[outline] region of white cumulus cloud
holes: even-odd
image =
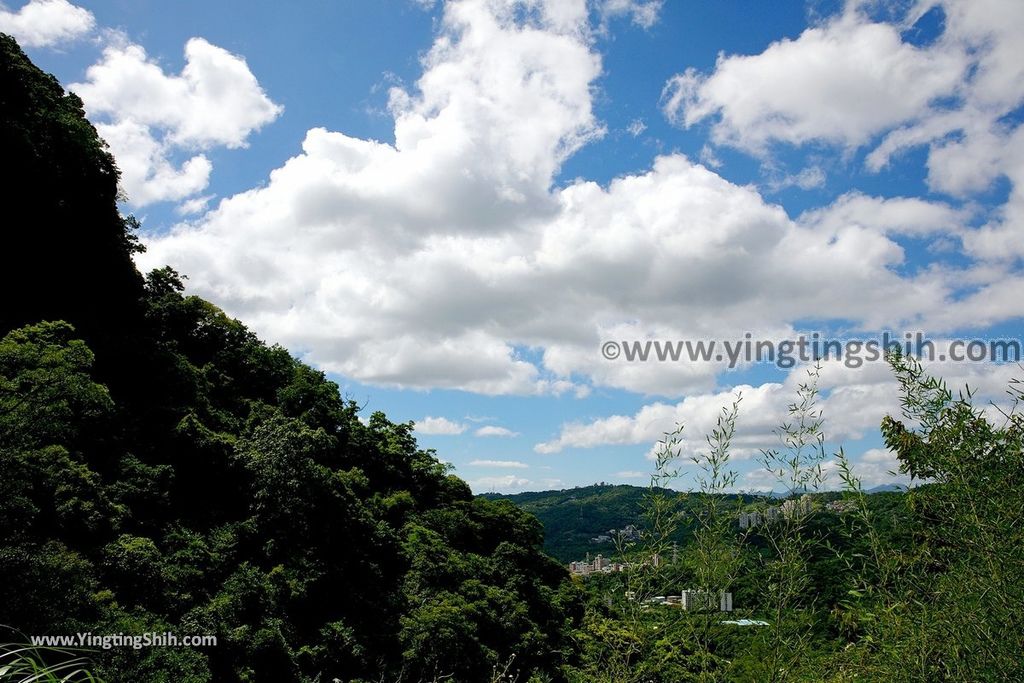
[[[464,424],[456,422],[443,417],[434,417],[428,416],[415,423],[415,432],[426,435],[456,435],[464,433],[468,427]]]
[[[322,128],[308,130],[299,153],[271,173],[265,185],[223,200],[210,212],[148,242],[149,251],[138,257],[142,269],[169,264],[189,275],[189,287],[249,323],[263,338],[283,344],[319,367],[360,381],[384,386],[457,389],[484,394],[585,394],[590,387],[610,387],[663,397],[715,391],[723,365],[714,361],[633,363],[605,360],[599,351],[605,340],[740,338],[746,331],[770,339],[792,338],[792,320],[838,320],[862,330],[934,325],[940,331],[1010,320],[1023,312],[1008,267],[932,266],[907,272],[903,239],[967,224],[965,216],[941,202],[851,195],[795,219],[750,186],[739,186],[681,154],[659,156],[649,169],[601,184],[580,180],[556,187],[555,178],[565,159],[604,132],[593,112],[594,87],[602,68],[585,2],[448,2],[434,45],[423,58],[423,73],[414,88],[391,90],[394,143],[369,140]],[[843,19],[845,27],[857,33],[860,19]],[[927,59],[910,50],[896,61]],[[840,31],[831,23],[817,31]]]
[[[487,476],[466,480],[472,490],[477,493],[494,492],[506,492],[518,490],[522,490],[529,486],[536,485],[532,481],[514,474]],[[558,480],[547,480],[556,484]]]
[[[191,38],[185,46],[185,65],[180,74],[169,74],[139,46],[116,37],[104,50],[101,60],[87,69],[85,81],[69,87],[81,97],[100,134],[108,142],[122,172],[122,185],[132,205],[143,206],[156,201],[184,199],[206,188],[212,167],[206,155],[193,153],[219,146],[234,148],[245,146],[248,136],[279,116],[282,108],[269,99],[243,59],[200,38]],[[174,160],[181,155],[192,155],[181,163]]]
[[[712,74],[704,75],[692,68],[673,77],[665,87],[664,110],[671,119],[687,127],[713,117],[712,136],[715,141],[762,153],[771,140],[799,144],[817,139],[852,147],[860,146],[882,131],[922,116],[936,97],[952,93],[961,81],[969,62],[960,51],[919,48],[902,41],[898,26],[874,22],[864,17],[853,2],[848,9],[822,26],[808,28],[797,38],[778,41],[756,56],[720,55]]]
[[[635,24],[643,28],[650,28],[657,22],[660,11],[665,0],[602,0],[599,4],[599,10],[605,20],[619,16],[629,17]]]
[[[746,460],[766,449],[780,446],[776,429],[788,420],[788,409],[795,399],[798,384],[807,379],[807,367],[797,366],[790,371],[784,383],[771,382],[756,386],[742,385],[723,391],[694,394],[677,403],[658,402],[647,404],[631,415],[613,415],[584,422],[571,422],[563,424],[556,438],[535,444],[534,451],[548,455],[572,448],[593,448],[610,445],[639,445],[652,457],[662,436],[682,423],[684,427],[679,445],[681,456],[688,457],[707,447],[705,436],[714,428],[723,408],[730,408],[737,395],[742,395],[731,454],[736,461]],[[899,387],[887,364],[881,361],[862,364],[837,360],[823,361],[818,387],[823,391],[819,403],[825,419],[823,430],[828,440],[834,443],[859,440],[878,427],[883,417],[890,415],[900,418]],[[949,359],[951,339],[934,341],[935,361],[925,363],[928,373],[944,378],[953,390],[969,386],[975,393],[976,406],[983,407],[990,402],[1007,406],[1005,391],[1012,379],[1020,376],[1020,367],[1012,363],[958,362]],[[936,360],[944,355],[948,360]]]
[[[504,427],[489,425],[477,429],[474,433],[476,436],[483,437],[511,437],[518,436],[519,433]]]
[[[64,0],[31,0],[14,13],[0,5],[0,31],[10,34],[24,47],[51,47],[70,42],[89,34],[95,28],[95,19],[90,11]]]
[[[663,110],[672,121],[687,127],[708,120],[713,142],[742,149],[768,159],[773,144],[833,144],[848,153],[866,147],[866,169],[877,172],[913,147],[927,147],[927,182],[931,190],[965,200],[988,189],[1002,176],[1011,182],[1010,198],[983,225],[962,235],[966,254],[978,259],[1013,263],[1024,257],[1024,136],[1017,113],[1024,102],[1024,62],[1019,57],[1019,38],[1024,29],[1024,4],[1010,0],[925,0],[909,4],[910,10],[898,21],[879,21],[869,14],[878,4],[848,0],[842,12],[792,39],[781,39],[756,55],[721,55],[710,74],[690,68],[669,79],[663,92]],[[942,33],[926,45],[915,45],[903,37],[927,11],[942,13]]]

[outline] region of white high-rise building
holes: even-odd
[[[762,522],[761,514],[755,511],[739,514],[739,529],[749,529],[760,525]]]
[[[682,590],[680,597],[680,606],[685,610],[714,610],[716,601],[718,604],[718,610],[724,612],[729,612],[733,611],[733,600],[731,592],[723,591],[719,591],[717,596],[711,591],[691,589]]]

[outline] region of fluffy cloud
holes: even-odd
[[[642,119],[636,118],[629,123],[626,129],[627,132],[634,137],[640,136],[647,128],[647,126]]]
[[[561,160],[602,132],[591,111],[590,87],[600,70],[599,58],[589,47],[586,3],[534,3],[524,19],[519,3],[458,2],[446,5],[443,32],[424,59],[424,73],[414,94],[395,88],[390,96],[395,122],[395,143],[390,145],[317,129],[309,131],[301,154],[273,173],[269,187],[227,200],[201,224],[152,243],[152,262],[175,262],[197,280],[198,289],[218,288],[215,298],[231,309],[246,312],[264,334],[287,342],[327,368],[384,384],[459,387],[483,393],[561,392],[572,388],[572,383],[549,376],[521,357],[518,342],[478,322],[496,306],[515,305],[517,287],[529,287],[521,318],[532,315],[525,305],[544,285],[532,280],[522,232],[539,217],[557,214],[560,202],[548,192]],[[232,222],[253,220],[244,255],[228,244],[241,237]],[[305,316],[329,311],[311,335]],[[287,321],[279,305],[302,298]],[[281,250],[282,238],[295,247]]]
[[[635,363],[606,361],[599,352],[604,340],[741,338],[745,331],[769,339],[792,338],[794,320],[838,320],[860,329],[901,328],[934,323],[940,331],[1010,319],[1021,312],[1022,302],[1004,287],[1006,269],[933,267],[907,274],[901,238],[931,233],[935,223],[960,225],[961,213],[941,203],[848,195],[830,207],[793,219],[751,187],[736,185],[680,154],[660,156],[647,171],[618,178],[606,185],[582,181],[552,186],[563,160],[604,131],[592,111],[593,88],[601,68],[585,3],[463,0],[446,5],[440,31],[415,89],[391,91],[395,143],[366,140],[319,128],[308,131],[299,154],[271,173],[266,185],[226,199],[214,211],[150,241],[139,261],[143,269],[169,263],[190,276],[189,286],[251,324],[262,336],[285,345],[326,370],[378,385],[457,389],[486,394],[584,393],[593,385],[672,397],[715,389],[723,365],[715,362]],[[910,51],[898,63],[924,58]]]
[[[599,5],[599,10],[604,20],[619,16],[627,16],[637,25],[643,28],[650,28],[657,22],[664,0],[603,0]]]
[[[474,460],[469,463],[470,466],[479,467],[495,468],[518,469],[524,469],[529,468],[527,464],[519,461],[497,460]]]
[[[866,490],[881,485],[895,485],[909,486],[912,482],[909,475],[900,473],[900,464],[894,453],[885,448],[872,448],[859,455],[847,453],[847,459],[862,488]],[[749,471],[743,476],[741,485],[736,488],[751,491],[785,491],[787,486],[764,469]],[[821,463],[823,479],[821,487],[826,490],[844,489],[847,485],[842,479],[838,460],[830,457]]]
[[[504,427],[489,425],[480,428],[475,431],[474,434],[479,437],[510,437],[519,436],[518,432],[515,432]]]
[[[193,156],[176,167],[169,158],[171,151],[170,146],[155,138],[150,128],[132,120],[124,120],[114,123],[96,123],[97,132],[108,144],[115,156],[121,175],[121,186],[134,206],[144,206],[157,201],[176,200],[196,194],[207,187],[212,169],[212,164],[206,156],[201,154]]]
[[[919,237],[933,234],[954,235],[963,233],[969,216],[962,210],[956,209],[945,203],[930,201],[912,197],[881,198],[868,196],[856,191],[843,195],[826,208],[810,211],[801,216],[801,222],[833,233],[851,225],[888,235],[907,235]]]
[[[778,191],[790,187],[797,187],[804,190],[809,190],[824,187],[827,177],[824,171],[818,166],[809,166],[794,174],[789,174],[781,177],[769,178],[768,187],[771,191]]]
[[[215,197],[212,195],[194,197],[182,202],[176,209],[177,213],[183,216],[200,213],[206,210],[210,200]]]
[[[507,475],[486,476],[468,480],[467,482],[473,491],[478,493],[487,492],[500,492],[516,490],[521,490],[533,484],[530,480],[514,474],[505,474]]]
[[[50,47],[76,40],[91,32],[95,26],[95,19],[91,12],[63,0],[32,0],[15,12],[11,12],[0,5],[0,31],[10,34],[24,47]]]
[[[882,448],[868,449],[858,458],[852,459],[855,474],[860,479],[862,487],[866,489],[883,484],[897,484],[908,485],[910,481],[909,475],[899,473],[900,463],[892,451]],[[836,475],[831,478],[836,480]]]
[[[348,180],[323,131],[311,131],[303,154],[274,173],[269,187],[226,200],[200,224],[151,241],[143,266],[171,263],[190,275],[192,286],[250,322],[266,336],[303,352],[322,367],[366,381],[405,386],[461,388],[482,393],[535,393],[573,390],[572,377],[584,376],[601,385],[667,395],[713,386],[721,365],[710,363],[630,363],[605,361],[599,354],[601,340],[738,338],[748,329],[784,339],[792,330],[777,321],[802,317],[846,317],[871,325],[914,323],[928,306],[941,311],[957,284],[952,274],[928,273],[908,279],[890,270],[903,261],[903,251],[879,226],[850,224],[802,227],[748,188],[740,188],[682,157],[662,157],[650,173],[615,180],[608,189],[582,182],[555,194],[556,211],[522,227],[514,223],[498,233],[395,235],[409,224],[386,214],[397,210],[405,195],[337,204],[332,177]],[[531,347],[544,349],[540,367],[522,354]],[[390,185],[383,179],[374,191],[384,193]],[[686,319],[687,327],[659,322]],[[906,291],[907,297],[892,298],[893,290]]]
[[[742,397],[733,454],[738,459],[750,458],[761,448],[774,445],[770,432],[779,422],[792,395],[782,384],[768,383],[756,387],[745,385],[737,386],[731,391],[692,395],[677,404],[655,403],[644,406],[632,416],[615,415],[588,422],[575,422],[564,425],[557,439],[537,444],[533,449],[539,453],[556,453],[568,448],[590,448],[606,445],[649,445],[651,456],[657,448],[656,442],[681,423],[685,426],[679,446],[684,457],[693,455],[706,444],[705,437],[715,426],[723,408],[729,408],[738,396]]]
[[[69,86],[82,99],[100,134],[110,145],[122,172],[122,184],[132,205],[141,206],[157,201],[182,199],[202,191],[208,184],[211,164],[204,154],[195,154],[179,164],[174,164],[174,157],[218,146],[233,148],[244,146],[249,135],[277,117],[283,109],[268,98],[243,59],[200,38],[192,38],[185,46],[185,66],[179,75],[167,74],[160,65],[149,59],[142,47],[117,39],[105,48],[101,60],[87,69],[85,82]]]
[[[780,444],[775,429],[787,420],[789,406],[794,401],[798,384],[806,380],[807,367],[795,367],[783,383],[767,383],[757,386],[741,385],[730,390],[692,395],[675,404],[660,402],[645,405],[632,415],[614,415],[586,422],[573,422],[563,425],[557,438],[534,445],[535,452],[549,454],[572,448],[593,448],[608,445],[639,445],[649,448],[648,455],[652,457],[663,434],[681,424],[685,426],[680,444],[680,454],[687,458],[706,448],[705,435],[710,433],[723,409],[731,406],[737,395],[742,395],[732,453],[735,460],[744,460]],[[874,362],[855,367],[840,360],[824,361],[818,385],[822,392],[820,407],[825,418],[823,430],[830,443],[858,440],[877,427],[886,415],[900,416],[899,387],[888,366],[882,362]],[[988,402],[1006,405],[1005,391],[1012,378],[1020,376],[1020,366],[1011,363],[957,362],[948,359],[950,340],[935,340],[935,359],[945,355],[948,360],[925,363],[929,372],[944,379],[955,389],[969,386],[975,393],[976,405],[983,406]]]
[[[415,431],[420,434],[427,435],[456,435],[464,433],[468,429],[466,425],[448,419],[443,417],[433,417],[427,416],[415,424]]]
[[[931,190],[964,199],[989,189],[997,178],[1006,177],[1012,185],[1010,199],[979,228],[961,235],[968,254],[978,259],[1013,262],[1024,257],[1024,138],[1016,113],[1024,102],[1024,65],[1019,58],[1019,37],[1024,29],[1024,4],[1002,0],[925,0],[915,3],[897,24],[873,19],[869,13],[877,4],[848,0],[842,13],[794,38],[775,42],[758,55],[722,55],[709,75],[690,69],[671,78],[664,89],[663,107],[669,119],[688,127],[709,119],[714,142],[737,147],[765,157],[773,143],[830,143],[851,150],[872,145],[864,163],[870,171],[880,171],[896,156],[913,147],[927,146],[927,182]],[[902,36],[927,12],[942,12],[942,34],[925,46],[913,45]]]
[[[929,10],[941,10],[945,16],[945,30],[933,49],[967,56],[971,70],[953,94],[958,97],[953,105],[934,105],[919,124],[899,128],[888,135],[868,159],[869,166],[876,169],[884,166],[892,155],[910,146],[930,144],[929,181],[933,188],[955,194],[962,194],[982,189],[1007,169],[1001,144],[1015,133],[1017,126],[1007,124],[1002,118],[1024,102],[1024,68],[1018,56],[1018,38],[1024,27],[1024,7],[1019,3],[996,0],[928,0],[917,5],[917,15]]]
[[[664,109],[668,116],[686,127],[715,116],[711,135],[715,141],[762,153],[771,140],[799,144],[818,139],[855,148],[889,128],[921,117],[937,97],[955,92],[969,63],[961,52],[919,48],[902,41],[898,26],[870,21],[859,11],[859,3],[850,2],[846,10],[823,25],[806,29],[797,39],[775,42],[758,56],[720,55],[712,75],[705,76],[692,69],[671,78],[664,92]]]
[[[184,52],[186,63],[180,75],[167,75],[158,64],[149,60],[143,48],[134,44],[110,46],[105,49],[102,60],[87,69],[87,82],[73,85],[72,89],[83,99],[91,115],[110,116],[118,120],[130,120],[149,127],[165,129],[170,142],[180,145],[241,147],[251,132],[258,129],[278,116],[282,109],[268,98],[242,58],[199,38],[192,38],[187,42]]]

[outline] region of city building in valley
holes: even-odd
[[[568,563],[568,568],[571,574],[579,576],[584,576],[597,572],[608,573],[624,571],[632,566],[647,565],[658,567],[666,560],[657,554],[651,555],[649,559],[634,563],[614,562],[598,553],[592,562],[589,553],[584,561],[575,561]]]
[[[743,530],[752,529],[763,524],[775,523],[781,519],[790,519],[810,515],[813,510],[813,498],[808,494],[804,494],[798,499],[792,499],[785,501],[779,506],[769,506],[762,512],[757,510],[741,513],[738,518],[738,527]]]
[[[682,590],[680,595],[654,596],[644,599],[643,603],[649,605],[664,605],[690,611],[712,611],[733,612],[733,597],[731,592],[725,591],[713,591],[694,589]],[[636,600],[635,592],[630,591],[626,593],[627,600]]]
[[[621,541],[626,542],[639,540],[641,536],[640,530],[634,524],[630,524],[621,529],[611,529],[604,533],[595,536],[590,539],[590,543],[606,543],[616,541]]]
[[[586,560],[570,562],[568,568],[571,574],[583,576],[598,572],[608,573],[624,571],[625,567],[623,563],[614,562],[600,554],[596,555],[593,561],[591,561],[588,553]]]
[[[716,594],[711,591],[695,589],[688,589],[681,592],[679,603],[682,609],[689,611],[698,610],[714,610],[717,602],[718,610],[724,612],[733,612],[733,600],[732,593],[727,591],[720,591]]]

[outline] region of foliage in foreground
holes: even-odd
[[[895,355],[889,360],[902,389],[903,419],[887,418],[881,427],[887,444],[898,456],[901,471],[925,482],[904,494],[866,494],[844,453],[826,453],[822,414],[816,407],[817,369],[800,388],[786,424],[779,427],[780,449],[763,452],[762,463],[791,492],[789,509],[775,521],[741,531],[734,522],[740,509],[764,509],[775,500],[751,505],[718,494],[734,479],[729,466],[729,443],[739,418],[736,406],[726,408],[704,451],[693,456],[704,506],[684,509],[661,488],[679,473],[678,431],[665,436],[649,496],[647,535],[641,542],[620,548],[620,556],[633,570],[586,579],[587,602],[583,625],[574,636],[583,653],[582,663],[569,669],[571,681],[1024,681],[1024,627],[1013,615],[1024,596],[1024,531],[1018,521],[1024,500],[1023,417],[1017,408],[1022,397],[1019,383],[1009,388],[1013,409],[986,413],[974,405],[968,391],[955,395],[914,360]],[[715,610],[688,611],[643,602],[645,598],[679,592],[683,588],[733,591],[738,610],[728,617]],[[688,517],[693,530],[679,560],[654,566],[644,558],[668,552],[666,529]],[[826,466],[845,482],[843,513],[821,507],[835,494],[804,495],[822,486]],[[761,624],[743,627],[725,622],[745,617]],[[723,524],[723,504],[732,508]]]
[[[101,679],[91,673],[92,662],[89,656],[90,652],[76,649],[46,648],[19,643],[0,643],[0,681],[7,683],[105,683]]]

